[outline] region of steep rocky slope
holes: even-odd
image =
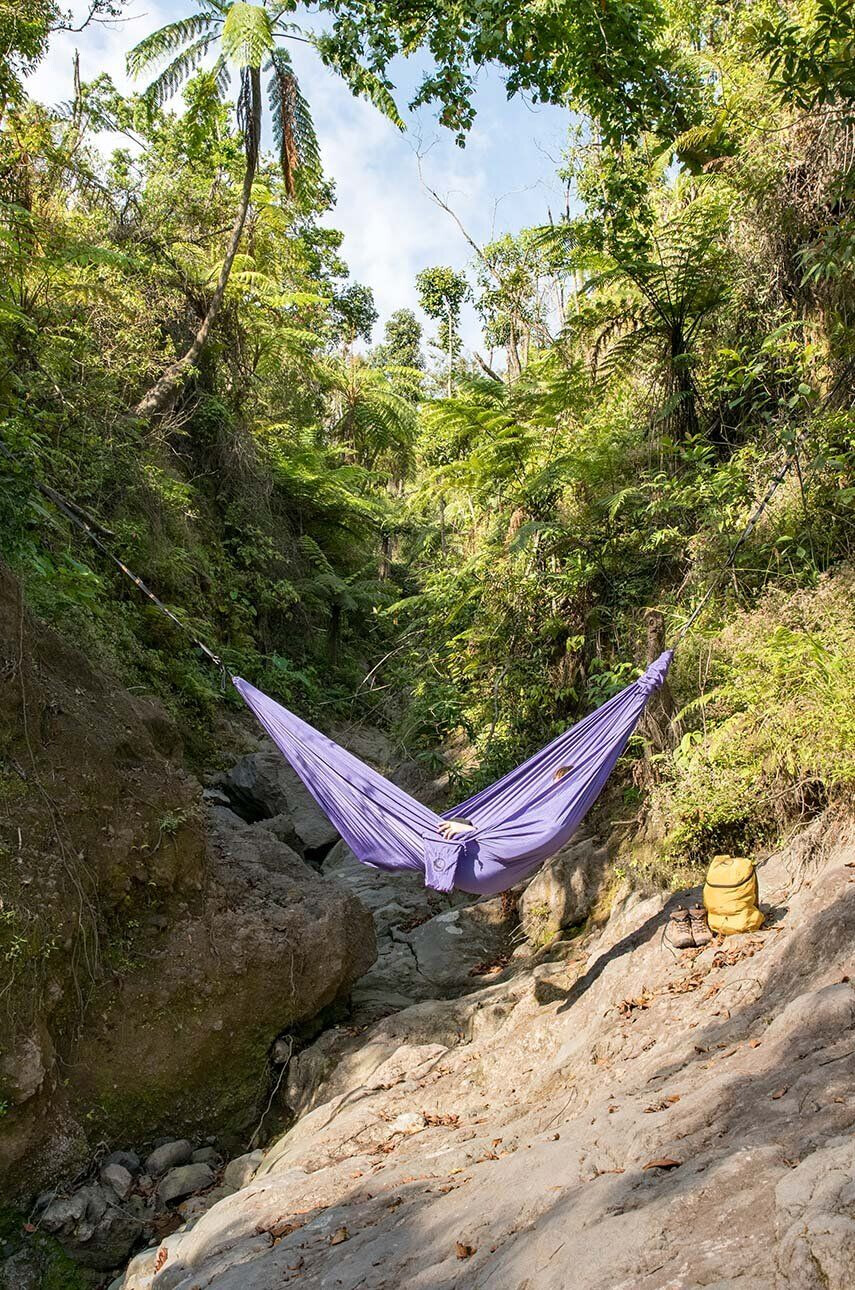
[[[75,1172],[99,1141],[142,1144],[160,1132],[244,1133],[266,1098],[267,1049],[282,1031],[308,1021],[340,996],[373,962],[376,951],[372,919],[352,893],[322,878],[304,859],[309,845],[293,837],[300,854],[274,833],[236,818],[224,805],[204,801],[201,784],[185,768],[179,735],[160,704],[129,694],[113,674],[25,613],[14,577],[0,566],[0,1003],[0,1200],[26,1194]],[[303,797],[300,808],[305,829],[328,828],[317,808],[313,817]]]
[[[855,921],[855,850],[851,832],[839,821],[819,820],[762,867],[760,887],[771,916],[763,932],[677,955],[662,944],[667,898],[619,892],[606,927],[513,959],[503,972],[462,997],[418,1003],[377,1022],[362,1035],[331,1032],[291,1064],[289,1096],[307,1109],[295,1126],[268,1150],[251,1181],[191,1225],[139,1256],[116,1284],[126,1290],[265,1290],[274,1285],[417,1290],[551,1290],[675,1290],[703,1286],[749,1290],[848,1290],[855,1282],[855,986],[852,982]]]

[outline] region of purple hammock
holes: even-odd
[[[389,871],[410,870],[424,873],[426,885],[444,893],[456,888],[468,893],[492,895],[511,888],[566,844],[598,797],[641,716],[650,695],[663,684],[674,651],[666,650],[639,678],[497,782],[440,816],[241,678],[233,678],[236,688],[358,859],[369,866]],[[437,833],[441,820],[463,816],[475,826],[465,835],[446,840]],[[555,782],[554,771],[567,765],[572,769]]]

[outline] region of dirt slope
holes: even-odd
[[[180,736],[160,703],[131,694],[101,660],[91,658],[26,612],[14,576],[0,564],[0,1201],[25,1197],[74,1175],[99,1144],[144,1143],[161,1132],[244,1133],[266,1099],[267,1050],[283,1028],[304,1022],[343,994],[375,959],[373,921],[354,896],[322,878],[289,845],[204,801],[201,785],[184,764]]]

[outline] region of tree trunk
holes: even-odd
[[[342,624],[342,609],[338,604],[332,604],[327,635],[327,654],[329,663],[335,667],[338,661]]]
[[[643,733],[654,753],[660,753],[674,746],[676,730],[674,724],[675,704],[666,678],[659,690],[652,695],[648,701],[643,724]],[[649,609],[645,615],[647,638],[647,664],[654,662],[665,648],[664,616],[659,610]]]
[[[210,332],[221,310],[232,266],[240,244],[249,208],[252,187],[257,169],[261,127],[261,88],[259,68],[251,68],[247,70],[249,93],[248,113],[245,128],[246,165],[240,203],[232,228],[223,263],[207,311],[190,347],[182,357],[171,364],[134,408],[135,416],[150,418],[165,410],[178,395],[193,365],[207,342]]]
[[[509,385],[519,379],[522,369],[518,346],[515,321],[512,317],[509,323],[508,343],[506,347],[507,363],[507,377]]]
[[[392,545],[392,538],[390,533],[384,533],[381,537],[380,557],[378,574],[381,581],[387,581],[391,573]]]
[[[696,402],[696,392],[691,370],[690,360],[681,328],[675,328],[670,335],[670,353],[669,374],[666,389],[666,397],[671,406],[666,421],[666,427],[675,441],[679,442],[697,433],[699,427]]]

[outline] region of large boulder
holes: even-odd
[[[191,1163],[170,1169],[159,1183],[157,1191],[158,1201],[162,1204],[169,1204],[205,1190],[215,1182],[215,1173],[206,1163]]]
[[[338,837],[337,831],[303,785],[299,777],[276,747],[266,741],[259,750],[243,757],[229,770],[218,777],[217,784],[228,798],[234,811],[248,822],[268,821],[279,839],[310,858],[329,849]]]
[[[140,1196],[131,1196],[119,1202],[112,1190],[93,1183],[81,1188],[69,1197],[57,1196],[39,1216],[39,1226],[56,1238],[78,1264],[104,1273],[114,1268],[127,1257],[139,1241],[140,1236],[151,1216],[150,1206]]]
[[[261,825],[248,825],[222,806],[208,808],[210,875],[202,906],[178,921],[152,945],[146,963],[125,978],[121,998],[94,1009],[97,1017],[78,1046],[74,1070],[79,1101],[97,1109],[89,1121],[109,1138],[120,1127],[124,1138],[140,1139],[165,1130],[236,1136],[251,1123],[261,1095],[268,1049],[281,1031],[308,1020],[346,993],[375,960],[376,944],[371,916],[351,893],[318,875]]]

